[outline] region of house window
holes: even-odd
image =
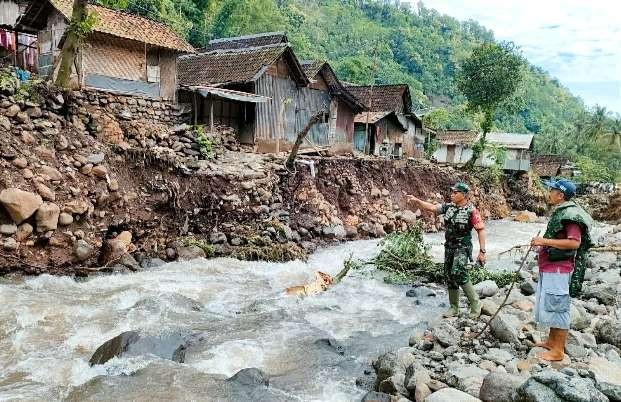
[[[153,65],[149,65],[148,67],[147,65],[147,82],[156,83],[160,82],[160,67],[156,65],[152,66]]]

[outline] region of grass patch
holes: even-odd
[[[254,261],[281,262],[287,262],[297,260],[306,260],[306,252],[298,246],[289,244],[272,244],[263,246],[255,245],[250,245],[235,247],[235,248],[230,256],[239,260]]]
[[[215,250],[213,246],[203,239],[199,239],[193,236],[186,236],[181,239],[182,243],[185,247],[195,246],[201,248],[205,253],[207,258],[211,258],[215,256]]]

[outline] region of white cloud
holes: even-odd
[[[578,95],[582,97],[587,105],[601,104],[621,114],[621,26],[618,21],[621,14],[621,3],[598,0],[588,2],[581,0],[503,0],[471,0],[467,1],[449,0],[425,0],[424,5],[461,20],[473,19],[495,32],[496,39],[512,41],[519,45],[530,62],[543,68]]]

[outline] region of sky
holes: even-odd
[[[614,112],[621,113],[621,2],[613,0],[473,0],[423,0],[424,5],[461,20],[473,19],[494,32],[496,39],[515,42],[521,49],[525,57],[533,64],[543,68],[556,78],[573,93],[581,97],[587,106],[601,105]]]

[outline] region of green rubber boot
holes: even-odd
[[[462,290],[463,289],[469,301],[470,305],[470,309],[469,318],[472,319],[477,319],[481,314],[481,304],[477,293],[472,283],[470,281],[462,286]]]
[[[443,315],[444,318],[446,318],[458,316],[459,312],[459,299],[460,293],[459,289],[449,289],[448,291],[450,307]]]

